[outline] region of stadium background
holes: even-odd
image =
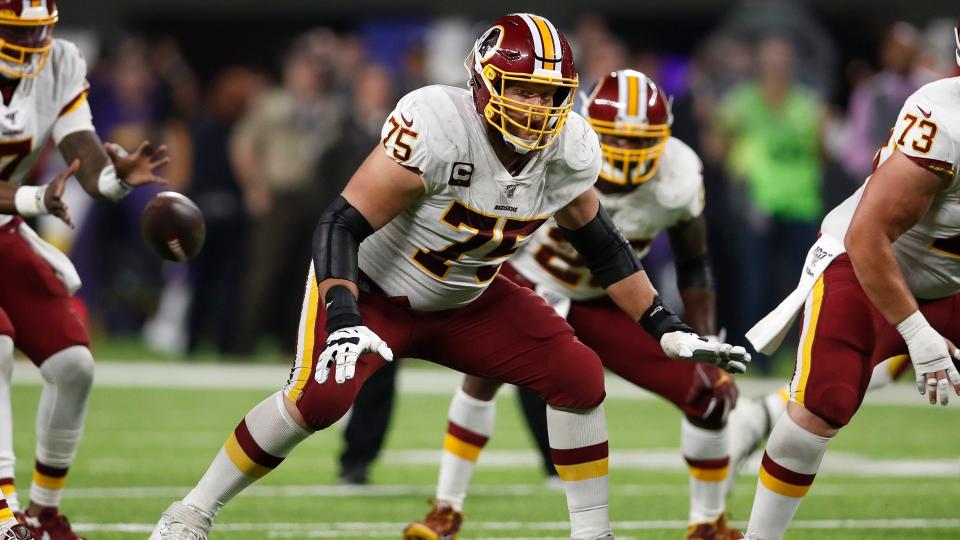
[[[854,190],[864,178],[853,161],[857,122],[893,125],[878,107],[865,117],[853,115],[852,98],[879,73],[893,73],[883,52],[892,29],[910,61],[906,86],[955,72],[952,29],[959,14],[953,1],[729,2],[683,0],[671,2],[481,3],[352,1],[114,2],[93,0],[63,5],[57,35],[80,43],[90,61],[91,103],[101,138],[122,143],[144,136],[169,145],[175,162],[165,173],[173,188],[195,199],[208,217],[208,240],[202,256],[186,266],[160,262],[140,241],[138,216],[149,195],[139,194],[114,207],[90,202],[77,188],[69,200],[79,229],[71,233],[48,219],[38,224],[43,234],[71,254],[86,284],[78,297],[89,316],[99,370],[85,439],[72,474],[64,510],[93,538],[142,538],[161,510],[196,480],[242,413],[286,379],[314,215],[340,187],[358,160],[376,142],[380,123],[400,94],[427,83],[463,84],[463,55],[485,22],[503,13],[530,9],[550,18],[571,38],[584,84],[610,69],[632,67],[649,73],[675,97],[675,133],[700,151],[705,163],[712,254],[718,277],[720,323],[739,344],[744,329],[781,294],[756,297],[756,275],[782,290],[794,279],[796,265],[779,264],[807,244],[778,242],[771,216],[751,200],[718,139],[726,94],[756,79],[755,46],[766,37],[783,37],[795,48],[795,82],[815,95],[825,110],[815,199],[826,210]],[[335,458],[340,442],[336,429],[317,436],[259,487],[225,510],[214,538],[396,537],[404,522],[422,515],[434,481],[447,403],[459,377],[412,360],[401,367],[401,394],[386,453],[373,470],[371,487],[337,487]],[[956,407],[928,412],[909,386],[901,385],[872,396],[850,430],[838,438],[789,538],[960,538],[960,523],[949,500],[960,492]],[[685,515],[686,482],[678,447],[678,418],[673,409],[612,380],[608,408],[612,457],[612,513],[621,537],[678,538]],[[293,190],[240,181],[228,150],[233,133],[265,90],[280,84],[290,51],[308,54],[318,68],[317,93],[331,117],[305,128],[323,150],[303,157],[311,172]],[[501,420],[478,473],[462,537],[562,537],[565,529],[562,495],[545,489],[511,396],[500,401]],[[15,376],[16,439],[22,478],[29,476],[33,412],[39,380],[31,365],[19,361]],[[781,357],[760,360],[744,383],[744,394],[757,396],[783,382],[793,368],[793,354],[787,347]],[[663,289],[670,290],[669,249],[661,238],[646,263]],[[734,519],[746,520],[756,477],[747,472],[731,503]],[[52,151],[37,170],[33,181],[42,182],[64,167]],[[775,250],[745,249],[772,236]],[[267,226],[275,236],[256,239]],[[808,226],[820,217],[802,216]]]

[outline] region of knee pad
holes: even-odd
[[[83,388],[88,388],[92,386],[94,371],[94,361],[90,350],[84,346],[72,346],[53,354],[42,362],[40,368],[41,374],[46,382],[60,387]]]
[[[337,384],[331,379],[323,384],[316,383],[312,381],[307,385],[296,404],[297,409],[301,414],[304,421],[311,430],[317,431],[327,428],[342,418],[350,408],[359,390],[359,386],[354,379],[343,384]]]
[[[733,379],[719,368],[698,364],[696,368],[694,380],[689,391],[687,399],[688,409],[693,408],[695,412],[687,410],[686,418],[694,425],[704,429],[717,430],[725,426],[728,414],[735,407],[738,396],[738,389]]]
[[[863,393],[859,394],[850,386],[843,384],[826,385],[818,394],[812,395],[808,393],[805,397],[803,407],[810,411],[835,428],[839,429],[847,425],[858,409],[863,397]]]
[[[555,408],[578,410],[586,410],[598,407],[605,399],[604,373],[602,364],[594,352],[581,345],[588,354],[570,354],[556,358],[549,364],[552,368],[547,381],[528,387],[543,396],[547,403]]]

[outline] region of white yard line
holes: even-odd
[[[277,522],[259,522],[255,523],[219,523],[215,530],[221,532],[267,532],[272,537],[378,537],[393,537],[408,523],[402,522],[348,522],[344,523],[322,522],[307,523]],[[908,518],[902,519],[795,520],[790,528],[801,529],[949,529],[960,528],[960,519],[931,519]],[[486,522],[474,522],[469,525],[472,530],[491,531],[508,531],[521,529],[529,531],[568,531],[569,523],[564,521],[532,522],[513,521],[505,522]],[[683,530],[688,522],[679,520],[617,521],[612,523],[613,530],[620,531]],[[118,532],[149,533],[155,524],[139,523],[74,523],[73,528],[79,532]],[[731,525],[742,528],[747,523],[734,521]]]
[[[256,389],[268,391],[279,389],[288,378],[290,366],[285,364],[197,363],[97,362],[95,381],[96,387],[214,389]],[[401,392],[414,394],[451,395],[462,382],[462,375],[450,369],[432,369],[411,365],[400,369],[399,383]],[[866,404],[889,404],[929,406],[923,397],[918,395],[911,384],[887,386],[867,395]],[[639,389],[611,373],[606,379],[607,396],[611,398],[660,399],[655,395]],[[786,380],[745,378],[738,380],[742,396],[760,396],[777,390]],[[17,361],[14,370],[14,384],[42,385],[38,370],[30,362]],[[951,400],[952,407],[960,400]]]
[[[279,486],[252,486],[244,491],[243,496],[250,498],[334,498],[353,497],[364,498],[387,497],[429,497],[435,494],[435,486],[425,484],[383,484],[364,486],[317,485]],[[895,497],[960,496],[960,486],[955,483],[945,484],[938,482],[917,483],[909,485],[909,491],[905,492],[906,485],[902,483],[870,483],[866,486],[859,483],[829,483],[828,479],[819,478],[810,497],[846,497],[862,495],[867,488],[873,497]],[[182,497],[190,490],[191,486],[152,486],[148,487],[114,487],[68,488],[66,496],[71,499],[103,500],[146,499],[173,499]],[[470,495],[477,497],[525,497],[556,493],[558,497],[562,495],[560,491],[535,483],[531,484],[476,484],[470,487]],[[617,496],[645,497],[686,496],[689,488],[684,482],[666,483],[641,483],[627,485],[612,485],[609,492]]]

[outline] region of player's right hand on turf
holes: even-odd
[[[354,377],[358,356],[376,352],[387,361],[393,361],[393,352],[380,337],[367,327],[362,325],[344,328],[336,330],[329,335],[326,341],[325,349],[319,357],[315,377],[317,382],[321,384],[325,383],[329,375],[331,365],[335,365],[335,382],[340,384]]]
[[[48,212],[61,220],[71,228],[75,228],[68,211],[68,205],[62,201],[66,183],[70,177],[76,173],[80,165],[80,161],[75,159],[66,170],[60,174],[49,184],[44,192],[44,204]]]
[[[673,331],[665,334],[661,337],[660,344],[665,353],[671,358],[713,364],[730,373],[744,373],[746,369],[746,364],[750,362],[751,357],[742,346],[736,346],[716,341],[712,341],[693,333],[681,331]]]
[[[918,310],[896,326],[904,339],[915,370],[917,387],[919,392],[928,396],[930,404],[936,404],[938,396],[941,405],[947,405],[949,400],[949,386],[952,384],[956,393],[960,396],[960,373],[954,365],[954,358],[960,359],[956,349],[938,332],[930,325]]]

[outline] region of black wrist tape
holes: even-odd
[[[651,305],[641,317],[639,322],[647,332],[659,342],[662,336],[667,333],[678,331],[693,333],[693,329],[686,324],[674,313],[661,303],[659,296],[655,296]]]
[[[357,300],[348,288],[342,285],[335,285],[328,290],[325,297],[326,315],[326,323],[325,327],[328,334],[340,329],[349,327],[362,325],[362,321]]]

